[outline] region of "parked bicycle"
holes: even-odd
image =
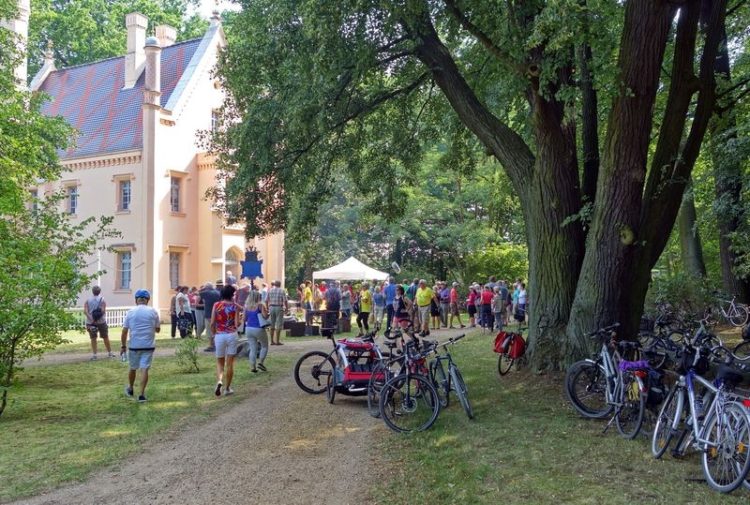
[[[748,412],[750,401],[731,392],[732,387],[743,379],[730,365],[737,357],[722,346],[710,346],[710,334],[703,329],[684,343],[678,380],[670,391],[660,411],[652,439],[651,448],[654,457],[660,458],[679,434],[672,454],[681,456],[690,445],[700,452],[703,472],[708,484],[717,491],[725,493],[731,492],[744,483],[750,469],[750,416]],[[714,383],[701,376],[708,368],[711,355],[730,358],[728,364],[721,366]],[[702,397],[697,393],[696,386],[702,386],[705,392]]]
[[[613,414],[612,419],[605,430],[614,422],[622,436],[632,439],[638,434],[643,423],[647,391],[642,375],[648,368],[648,362],[638,360],[640,347],[639,342],[616,341],[616,330],[620,325],[616,323],[586,335],[601,342],[601,348],[595,359],[586,359],[575,363],[568,369],[565,382],[566,395],[574,407],[581,415],[591,418],[603,418]],[[634,359],[624,361],[623,355]]]
[[[526,346],[526,342],[521,333],[524,328],[520,328],[515,332],[506,332],[502,331],[498,333],[495,339],[494,352],[499,353],[498,362],[498,372],[500,376],[506,375],[510,371],[511,367],[525,355]]]
[[[430,361],[429,366],[430,376],[439,396],[441,407],[448,407],[450,400],[450,392],[453,391],[461,404],[469,419],[474,419],[473,409],[469,400],[467,387],[459,369],[448,350],[448,346],[454,344],[459,340],[465,337],[465,333],[458,336],[449,338],[449,340],[443,343],[434,345],[433,350],[436,354],[435,358]]]
[[[719,316],[733,326],[737,327],[741,327],[745,325],[750,317],[750,312],[747,306],[736,301],[736,295],[734,295],[731,300],[721,298],[717,298],[718,304],[715,308],[710,310],[711,315],[715,317]]]
[[[407,433],[426,430],[433,425],[438,416],[440,409],[440,400],[430,377],[419,372],[424,369],[427,356],[434,351],[431,347],[425,350],[419,350],[419,340],[413,340],[406,343],[404,347],[404,364],[401,372],[397,375],[388,379],[383,385],[380,391],[379,402],[380,415],[388,427],[396,432]]]

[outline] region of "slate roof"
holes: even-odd
[[[62,115],[79,133],[75,146],[60,154],[61,159],[82,157],[142,148],[142,115],[144,71],[132,89],[123,89],[125,56],[123,56],[53,71],[45,80],[40,89],[52,97],[41,109],[44,114],[52,116]],[[166,105],[197,49],[202,39],[194,39],[163,48],[161,55],[161,106]]]

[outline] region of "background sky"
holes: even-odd
[[[201,5],[199,11],[202,17],[209,19],[216,5],[214,0],[202,0]],[[219,0],[219,11],[223,11],[229,9],[239,9],[238,5],[230,1],[226,0]]]

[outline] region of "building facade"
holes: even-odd
[[[123,56],[57,70],[50,49],[45,56],[45,63],[29,85],[32,91],[42,91],[51,97],[42,110],[45,114],[63,116],[79,133],[76,144],[60,155],[64,172],[61,180],[31,189],[39,195],[61,189],[65,192],[65,208],[74,220],[95,216],[114,216],[113,225],[122,235],[91,254],[90,269],[107,271],[98,280],[109,306],[132,305],[134,291],[144,287],[152,292],[153,305],[165,312],[176,285],[195,286],[225,278],[228,270],[239,276],[246,248],[253,245],[263,263],[263,278],[284,280],[284,234],[246,240],[244,226],[228,226],[205,193],[218,182],[214,158],[199,143],[199,133],[211,131],[225,94],[211,73],[226,39],[217,12],[203,38],[176,43],[176,29],[157,25],[154,37],[146,37],[148,20],[137,12],[126,16],[127,53]],[[87,293],[81,293],[81,305]]]

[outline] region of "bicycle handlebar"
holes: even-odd
[[[610,332],[620,326],[620,323],[614,323],[614,324],[604,327],[598,329],[586,335],[588,337],[592,338],[599,337],[606,333]]]

